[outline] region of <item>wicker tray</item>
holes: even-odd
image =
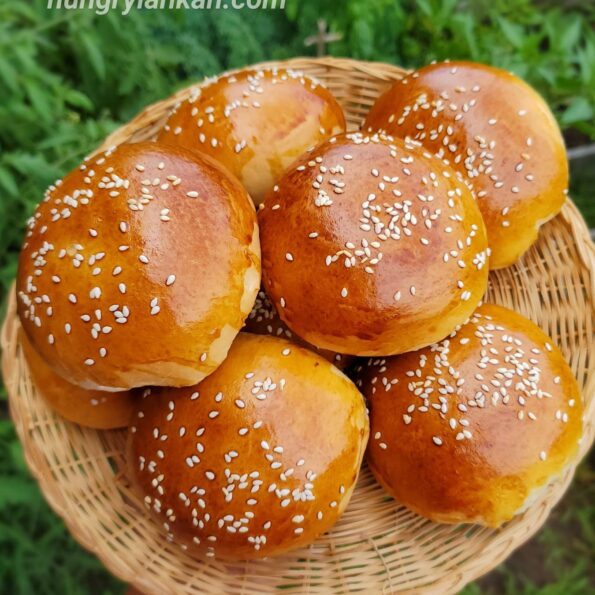
[[[50,505],[64,519],[70,531],[83,546],[98,556],[110,571],[146,594],[185,593],[250,594],[283,590],[290,593],[405,592],[452,593],[497,565],[539,529],[570,483],[574,469],[569,469],[558,481],[548,487],[540,501],[498,531],[471,525],[453,526],[430,523],[390,500],[365,467],[352,500],[339,524],[310,547],[281,557],[262,561],[228,564],[199,562],[164,540],[163,535],[129,487],[123,457],[124,431],[101,432],[84,429],[59,418],[44,404],[33,386],[18,343],[18,324],[13,290],[1,336],[3,376],[9,393],[11,412],[30,468]],[[543,227],[538,241],[518,265],[491,273],[488,299],[513,308],[535,321],[560,345],[581,385],[587,403],[585,433],[580,452],[583,457],[593,441],[595,412],[595,356],[593,332],[595,284],[595,251],[585,224],[570,200],[560,215]],[[345,109],[350,128],[357,128],[369,106],[389,83],[402,77],[404,70],[390,65],[329,58],[290,60],[282,65],[314,75],[326,83]],[[186,89],[164,101],[151,106],[107,139],[103,148],[128,140],[150,139],[171,105],[189,93]]]

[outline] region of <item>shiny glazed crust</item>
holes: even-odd
[[[516,313],[500,306],[486,304],[480,307],[467,324],[442,342],[419,351],[391,358],[371,360],[357,372],[358,383],[370,403],[371,437],[367,455],[371,469],[381,484],[399,501],[416,512],[435,521],[449,523],[470,522],[496,527],[509,520],[531,502],[537,491],[563,471],[576,453],[581,435],[583,406],[576,380],[558,348],[535,324]]]
[[[88,390],[69,383],[55,373],[31,346],[25,334],[20,332],[20,341],[31,376],[39,393],[55,412],[67,420],[86,427],[105,430],[119,428],[128,426],[135,406],[135,397],[131,391],[125,391],[116,393],[101,391]]]
[[[136,420],[130,430],[130,471],[144,496],[146,505],[163,525],[169,539],[197,554],[227,559],[244,559],[274,555],[309,543],[334,524],[347,504],[355,484],[368,436],[368,420],[363,398],[351,381],[323,358],[282,339],[241,333],[231,347],[228,358],[217,370],[197,386],[183,389],[157,389],[140,403]]]
[[[345,131],[345,119],[342,109],[330,92],[318,82],[298,72],[276,68],[270,69],[247,70],[221,76],[205,87],[198,88],[189,98],[174,109],[158,138],[166,142],[198,150],[216,159],[239,178],[257,205],[289,165],[305,151],[334,134]]]
[[[255,210],[244,188],[217,163],[192,151],[151,143],[124,145],[93,157],[50,188],[30,221],[19,262],[17,281],[18,311],[24,330],[37,351],[52,368],[69,382],[91,389],[122,390],[145,385],[190,385],[200,380],[219,365],[253,305],[260,283],[260,254]]]
[[[258,294],[253,309],[246,320],[246,324],[242,330],[251,333],[261,335],[268,335],[289,340],[298,345],[306,348],[318,353],[341,370],[348,368],[356,359],[352,356],[338,353],[318,348],[310,344],[291,331],[287,325],[282,321],[274,306],[266,295],[265,291],[261,289]]]
[[[442,338],[470,315],[483,296],[487,286],[487,249],[484,225],[476,203],[467,187],[457,181],[455,172],[431,155],[423,153],[413,144],[385,137],[350,134],[332,138],[295,163],[265,200],[265,205],[259,212],[263,266],[263,285],[283,321],[296,333],[310,343],[322,348],[355,355],[395,354],[421,347]]]
[[[539,226],[559,212],[566,198],[568,182],[568,167],[563,139],[556,122],[546,103],[532,88],[519,78],[503,70],[480,64],[464,62],[450,62],[426,66],[397,82],[379,98],[370,111],[363,125],[364,130],[385,132],[398,137],[419,140],[425,148],[436,153],[463,174],[473,185],[486,226],[491,250],[490,269],[512,265],[536,240]]]

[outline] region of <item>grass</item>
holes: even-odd
[[[43,498],[36,483],[30,475],[24,461],[21,447],[15,435],[14,428],[6,413],[6,395],[4,389],[1,394],[0,439],[0,594],[8,595],[118,595],[124,592],[124,585],[110,575],[98,560],[81,548],[68,533],[62,520],[53,513]]]
[[[587,158],[578,159],[571,162],[570,175],[570,195],[582,214],[591,229],[595,228],[595,156],[591,156]]]
[[[585,595],[593,592],[595,585],[595,570],[590,561],[595,551],[595,510],[593,506],[595,499],[595,474],[593,470],[593,454],[578,469],[572,485],[564,498],[553,511],[545,525],[535,537],[515,552],[507,561],[485,577],[469,585],[463,590],[462,595]]]

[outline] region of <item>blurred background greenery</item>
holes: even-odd
[[[466,0],[286,0],[286,10],[198,11],[134,11],[124,18],[117,10],[101,17],[88,10],[46,10],[47,0],[0,0],[0,303],[4,304],[6,293],[14,277],[24,223],[48,184],[68,171],[110,131],[133,116],[144,106],[166,96],[187,83],[226,69],[260,61],[315,53],[314,47],[304,47],[304,40],[317,31],[317,21],[324,18],[330,31],[343,36],[326,48],[329,54],[390,62],[413,68],[435,59],[467,58],[511,69],[535,86],[547,99],[559,121],[572,154],[584,151],[595,141],[595,1]],[[107,573],[97,561],[70,538],[62,522],[48,508],[28,472],[8,414],[4,388],[0,387],[0,593],[8,595],[123,593],[125,587]],[[595,573],[591,564],[595,545],[593,459],[582,463],[571,489],[538,536],[487,577],[468,586],[463,593],[577,595],[595,592]],[[595,157],[572,159],[571,193],[591,227],[595,227]]]

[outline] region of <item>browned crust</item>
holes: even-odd
[[[267,195],[264,208],[259,211],[263,265],[263,285],[284,322],[303,339],[321,348],[357,355],[394,354],[421,347],[441,338],[469,316],[481,299],[487,286],[487,250],[484,226],[478,208],[468,189],[457,181],[455,173],[437,159],[400,140],[383,137],[364,137],[349,134],[336,137],[318,147],[293,165],[281,179],[276,190]]]
[[[372,360],[360,370],[358,382],[370,403],[371,437],[367,458],[376,477],[395,498],[416,512],[438,522],[472,522],[496,527],[510,519],[529,502],[535,491],[560,474],[576,454],[582,431],[583,405],[576,380],[558,348],[535,324],[516,313],[500,306],[486,304],[479,308],[469,323],[441,343],[416,352],[386,359]]]
[[[20,332],[20,343],[33,381],[39,393],[52,409],[67,420],[86,427],[105,430],[119,428],[127,426],[131,418],[135,404],[135,396],[129,391],[114,393],[84,389],[69,383],[56,374],[52,370],[31,346],[25,334]]]
[[[243,330],[250,333],[261,335],[268,335],[289,340],[300,346],[317,352],[340,369],[343,370],[347,369],[356,359],[352,356],[343,354],[327,350],[320,349],[304,340],[292,331],[281,319],[277,311],[272,303],[266,295],[265,291],[261,289],[258,294],[253,308],[247,319]]]
[[[149,384],[189,385],[201,379],[222,361],[229,345],[251,309],[259,286],[260,258],[256,217],[252,203],[240,184],[212,160],[192,151],[151,143],[123,145],[93,158],[51,187],[30,221],[20,259],[17,279],[18,311],[23,327],[36,350],[52,368],[70,382],[92,389],[120,390]]]
[[[210,84],[197,90],[185,101],[175,107],[158,138],[166,142],[198,150],[216,159],[238,177],[257,204],[289,165],[305,151],[334,134],[345,131],[345,118],[340,105],[326,88],[312,78],[290,70],[271,68],[268,69],[246,70],[221,76]]]
[[[323,358],[284,340],[241,333],[233,344],[227,359],[216,371],[195,387],[157,390],[143,400],[130,435],[130,467],[147,505],[163,525],[169,538],[195,553],[230,559],[242,559],[274,555],[309,543],[333,525],[348,502],[358,474],[368,435],[368,421],[363,399],[351,381]]]
[[[536,239],[540,225],[558,213],[565,200],[568,184],[568,167],[562,135],[545,101],[525,82],[508,72],[490,66],[466,62],[450,62],[426,66],[397,82],[378,99],[367,116],[363,126],[365,130],[382,130],[391,135],[419,140],[426,148],[444,158],[472,183],[485,221],[491,251],[490,268],[501,268],[514,263]]]

